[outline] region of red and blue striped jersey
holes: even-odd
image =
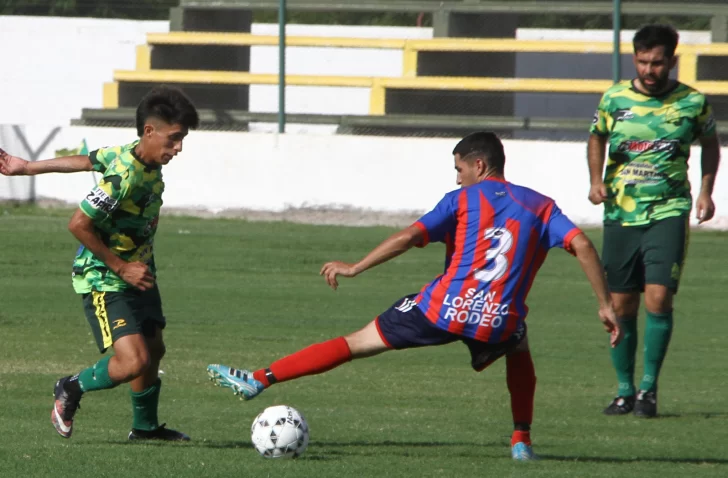
[[[422,288],[415,300],[426,317],[438,327],[456,334],[490,343],[497,343],[507,340],[519,327],[527,316],[526,298],[536,274],[543,263],[549,249],[560,246],[570,252],[570,242],[580,231],[561,211],[552,199],[533,190],[501,180],[487,179],[477,184],[450,192],[433,209],[414,224],[425,234],[421,248],[430,242],[444,242],[446,246],[445,272]]]

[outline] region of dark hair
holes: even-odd
[[[138,136],[142,137],[144,130],[144,126],[147,120],[152,117],[157,118],[169,124],[178,124],[189,129],[196,129],[199,125],[199,119],[197,111],[195,107],[188,97],[180,90],[174,87],[162,86],[154,88],[143,97],[138,106],[136,112],[136,124]]]
[[[459,141],[453,150],[452,155],[459,155],[462,160],[469,160],[479,158],[483,159],[487,163],[488,167],[503,173],[505,161],[505,155],[503,145],[499,138],[493,132],[477,132],[468,135]]]
[[[652,24],[641,27],[635,34],[633,38],[633,44],[634,52],[649,50],[659,46],[664,46],[665,56],[669,58],[673,57],[679,41],[679,34],[672,26],[663,24]]]

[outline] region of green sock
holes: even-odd
[[[157,380],[155,384],[147,388],[141,392],[130,392],[133,410],[133,429],[150,431],[158,428],[158,405],[161,386],[161,380]]]
[[[644,345],[644,375],[640,384],[640,390],[649,391],[656,391],[658,378],[663,361],[666,355],[672,332],[673,326],[673,316],[672,312],[655,314],[647,312],[647,316]]]
[[[108,364],[112,356],[108,356],[103,358],[94,365],[81,371],[78,376],[78,381],[81,391],[85,392],[109,389],[113,388],[118,385],[110,379],[108,369]]]
[[[637,329],[637,321],[636,317],[623,317],[618,319],[619,324],[624,333],[624,337],[618,346],[610,349],[610,353],[613,365],[616,371],[618,380],[618,391],[617,395],[625,397],[635,395],[634,379],[635,363],[635,358],[638,340]]]

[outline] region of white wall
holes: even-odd
[[[114,69],[135,69],[135,45],[146,43],[146,32],[168,31],[168,22],[161,22],[67,18],[8,16],[0,16],[0,64],[4,66],[0,79],[0,124],[56,123],[66,125],[71,119],[80,117],[81,109],[85,107],[101,107],[103,82],[111,81]]]
[[[426,212],[447,192],[456,188],[451,152],[455,139],[396,138],[359,136],[283,135],[194,131],[185,141],[184,152],[163,170],[166,186],[164,202],[166,208],[192,208],[213,211],[242,208],[269,211],[280,211],[290,208],[313,207],[356,208],[373,211],[396,212]],[[585,158],[585,143],[521,141],[504,141],[507,155],[506,176],[510,181],[534,188],[554,198],[568,216],[581,225],[601,223],[601,208],[592,206],[586,198],[588,190],[588,175]],[[42,157],[50,157],[55,149],[75,146],[85,137],[91,149],[134,140],[135,132],[131,129],[91,128],[69,127],[62,130],[51,142]],[[92,173],[37,176],[35,185],[38,197],[73,203],[80,201],[94,184]],[[714,226],[728,227],[728,175],[719,173],[714,196],[719,217],[713,222]],[[49,127],[27,131],[32,145],[38,145],[48,134]],[[699,185],[700,167],[690,169],[691,183]],[[8,193],[7,178],[0,177],[0,197]],[[693,148],[692,164],[699,164],[700,150]],[[728,159],[728,148],[723,148],[723,157]],[[10,150],[12,154],[23,155],[23,151]]]

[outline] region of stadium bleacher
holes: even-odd
[[[286,38],[287,47],[366,48],[394,49],[403,51],[403,67],[401,76],[286,75],[286,84],[292,86],[349,87],[367,88],[370,92],[369,114],[356,117],[336,115],[288,115],[287,121],[338,125],[341,132],[354,133],[401,134],[419,127],[433,134],[459,134],[475,121],[492,124],[504,134],[519,130],[563,131],[566,137],[573,131],[584,131],[590,119],[589,111],[577,118],[540,115],[525,117],[515,114],[514,105],[517,94],[561,95],[566,98],[586,96],[591,109],[599,96],[611,83],[610,78],[575,78],[568,68],[563,70],[563,77],[515,77],[515,59],[518,54],[569,55],[572,60],[599,55],[608,63],[612,50],[611,42],[517,40],[513,38],[440,38],[413,40],[380,38],[346,38],[290,36]],[[276,114],[248,112],[249,85],[276,85],[279,75],[249,73],[250,48],[254,46],[274,46],[278,44],[278,36],[222,31],[173,31],[147,35],[147,44],[138,46],[136,70],[115,70],[112,83],[105,84],[103,110],[85,110],[74,124],[97,125],[120,125],[130,123],[129,111],[152,85],[163,83],[178,85],[187,92],[203,112],[203,127],[245,130],[249,122],[266,122]],[[699,89],[718,105],[718,121],[728,121],[728,43],[679,45],[677,79]],[[579,6],[569,2],[553,2],[540,6],[532,2],[493,2],[481,3],[409,1],[367,2],[354,5],[331,2],[288,2],[291,9],[317,9],[324,4],[345,10],[353,8],[394,11],[444,11],[468,14],[530,12],[559,9],[569,3],[571,13],[589,11],[601,14],[608,11],[601,1]],[[248,10],[270,8],[273,2],[252,2],[229,0],[212,3],[182,0],[179,9],[190,14],[202,10]],[[689,8],[691,14],[709,15],[719,19],[728,14],[728,5],[693,4]],[[625,13],[646,11],[649,6],[674,13],[687,11],[685,4],[625,4]],[[631,53],[631,44],[621,44],[621,55],[627,59]],[[720,34],[720,20],[714,29]]]

